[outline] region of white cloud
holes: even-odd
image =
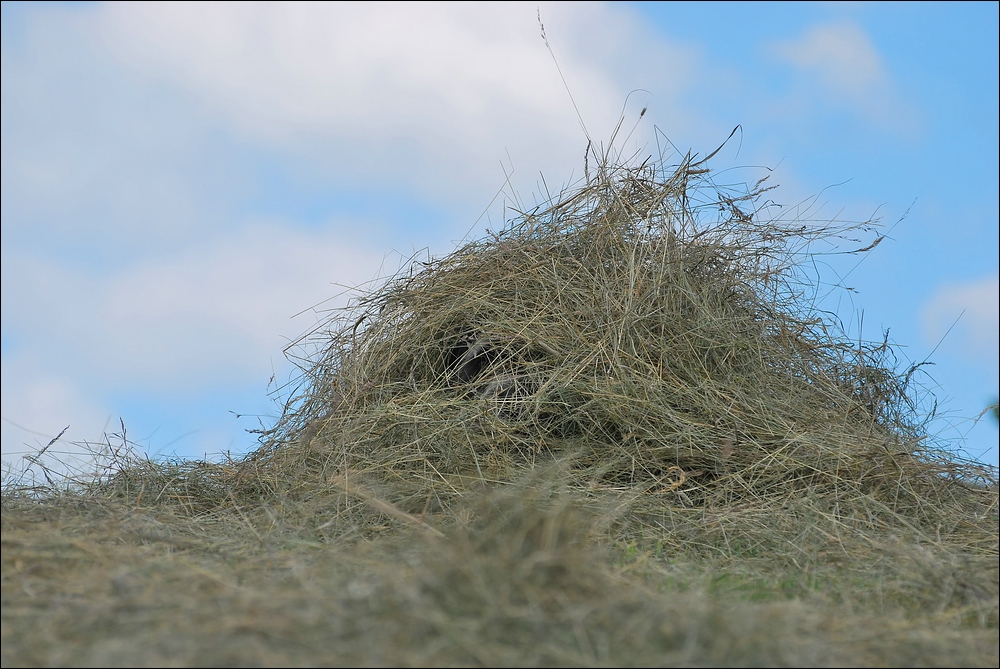
[[[948,333],[943,345],[974,362],[992,361],[996,365],[1000,343],[1000,279],[995,276],[963,283],[948,284],[940,287],[924,304],[921,311],[921,320],[925,342],[934,347]]]
[[[586,143],[562,81],[540,37],[535,4],[317,3],[190,4],[110,3],[102,8],[99,24],[109,50],[133,67],[159,76],[194,95],[207,110],[253,141],[309,154],[320,162],[357,175],[375,175],[410,184],[439,196],[456,197],[466,188],[502,182],[498,162],[509,154],[532,183],[539,168],[558,182],[579,162]],[[614,68],[624,53],[640,55],[644,46],[643,32],[626,13],[609,5],[545,4],[541,12],[567,81],[595,140],[609,137],[630,86],[648,85],[646,58],[629,58],[632,71]],[[658,43],[657,51],[673,64],[667,84],[684,80],[689,59],[679,50]],[[664,100],[661,111],[668,115],[670,100]]]
[[[513,164],[512,188],[530,202],[542,172],[553,189],[579,173],[586,143],[570,98],[540,35],[535,4],[221,3],[111,3],[69,10],[56,7],[33,10],[23,44],[4,46],[3,180],[6,233],[14,219],[18,236],[28,227],[48,231],[59,244],[122,248],[131,257],[153,243],[177,247],[186,236],[206,225],[217,226],[254,181],[253,161],[289,160],[316,180],[348,188],[411,194],[454,211],[480,210],[506,179],[500,163]],[[651,147],[652,118],[669,129],[674,140],[698,123],[679,114],[675,101],[697,77],[687,51],[657,39],[628,12],[612,4],[543,4],[541,11],[554,52],[595,142],[607,141],[630,90],[642,87],[660,88],[650,111],[635,138]]]
[[[50,7],[24,10],[28,15],[26,34],[20,45],[3,44],[2,176],[4,244],[36,235],[45,237],[46,246],[120,246],[124,237],[134,245],[173,241],[189,232],[205,219],[204,198],[196,197],[211,188],[218,199],[227,184],[224,170],[207,170],[212,161],[205,154],[209,136],[196,117],[151,85],[143,85],[93,49],[93,22],[88,11]],[[195,170],[202,172],[198,180],[189,178]]]
[[[25,454],[39,449],[68,424],[72,429],[46,453],[46,463],[62,471],[89,460],[83,441],[99,442],[105,430],[118,431],[117,422],[107,427],[108,420],[121,414],[121,408],[103,406],[109,396],[157,397],[175,403],[217,387],[222,394],[237,388],[258,387],[262,400],[269,373],[277,373],[280,384],[292,366],[281,358],[281,350],[326,315],[310,309],[326,310],[347,304],[344,287],[372,280],[384,257],[345,238],[334,225],[322,232],[298,231],[282,223],[248,225],[240,235],[103,274],[62,265],[55,260],[22,254],[3,253],[3,320],[5,343],[2,403],[4,468],[19,470]],[[200,435],[183,442],[193,454],[222,449],[243,431],[225,414],[217,423],[181,416],[151,419],[169,421],[168,434],[197,429]],[[385,269],[395,269],[397,262],[389,257]],[[136,414],[124,415],[126,423],[135,422]],[[146,412],[137,419],[150,423]]]
[[[867,119],[900,132],[911,132],[916,126],[915,112],[903,103],[896,92],[881,54],[861,25],[845,20],[814,26],[798,38],[772,44],[770,50],[780,60],[792,65],[803,77],[798,83],[799,89],[791,98],[801,101],[809,99],[808,91],[821,90],[822,104],[836,104],[847,108]]]
[[[800,69],[810,71],[820,77],[827,86],[840,93],[853,97],[862,97],[877,89],[888,85],[888,81],[880,55],[865,32],[856,23],[842,22],[817,26],[811,29],[798,39],[774,45],[775,52],[781,57]]]
[[[535,4],[167,3],[112,3],[69,9],[54,6],[29,10],[25,39],[3,47],[3,191],[5,242],[47,232],[48,242],[77,250],[89,246],[133,258],[163,244],[174,250],[200,228],[226,226],[226,217],[255,180],[254,161],[287,160],[319,183],[337,184],[338,188],[412,195],[453,211],[478,213],[506,179],[500,161],[515,169],[510,187],[530,203],[542,172],[553,189],[580,171],[585,141],[565,87],[540,36]],[[649,145],[653,117],[675,137],[698,123],[677,113],[674,99],[697,77],[686,51],[656,39],[630,13],[614,5],[554,3],[541,8],[550,41],[592,136],[599,142],[608,138],[630,89],[657,86],[666,94],[651,100],[651,111],[636,136]]]
[[[297,231],[284,225],[252,225],[234,239],[225,238],[105,275],[97,275],[32,256],[4,254],[3,326],[33,351],[48,351],[79,375],[100,377],[103,383],[152,385],[163,391],[184,391],[218,377],[233,382],[246,379],[289,340],[312,324],[302,320],[290,321],[291,316],[340,293],[334,282],[352,285],[372,279],[382,255],[345,241],[333,225],[325,232]]]
[[[3,355],[0,438],[4,478],[30,469],[38,481],[44,481],[43,469],[24,456],[35,456],[45,449],[38,461],[57,472],[64,474],[94,466],[91,450],[84,442],[100,442],[109,422],[109,413],[85,394],[79,386],[79,380],[52,371],[42,371],[43,366],[30,355],[15,356]],[[61,438],[46,449],[46,445],[68,426]]]
[[[246,228],[238,239],[170,258],[128,274],[109,288],[100,312],[109,331],[128,333],[116,343],[114,354],[157,381],[176,382],[189,375],[201,379],[239,374],[281,349],[283,343],[313,323],[290,320],[291,316],[325,301],[324,307],[342,306],[346,299],[329,299],[343,291],[333,283],[353,285],[372,279],[372,270],[378,266],[382,255],[344,243],[336,232],[312,233],[276,226]]]
[[[107,35],[111,46],[127,58],[153,68],[191,88],[209,104],[253,134],[281,141],[295,135],[363,133],[367,139],[396,141],[415,125],[441,128],[441,132],[475,136],[497,124],[505,114],[518,110],[533,114],[539,126],[561,127],[567,112],[555,70],[541,66],[545,57],[533,12],[525,5],[520,12],[498,5],[448,7],[423,4],[280,3],[214,4],[109,4],[105,7]],[[583,97],[606,92],[607,82],[584,70],[579,85]]]

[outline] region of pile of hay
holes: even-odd
[[[844,240],[868,225],[825,225],[773,216],[764,182],[740,189],[716,184],[704,163],[688,158],[676,167],[605,164],[587,183],[509,221],[505,229],[429,263],[412,265],[305,337],[302,381],[255,452],[222,462],[155,461],[135,456],[124,432],[107,440],[108,469],[65,486],[6,480],[2,490],[3,665],[549,666],[997,666],[1000,591],[997,472],[957,458],[927,434],[911,367],[898,369],[891,344],[852,341],[806,299],[815,279],[806,272],[816,242]]]
[[[741,188],[717,185],[707,165],[688,156],[679,166],[604,164],[585,184],[509,221],[506,228],[429,263],[415,263],[299,342],[316,348],[283,415],[243,466],[256,486],[326,502],[323,517],[345,517],[360,507],[375,513],[357,517],[352,531],[385,526],[386,507],[344,502],[369,493],[395,509],[395,520],[435,518],[468,491],[515,480],[542,463],[559,463],[569,482],[622,521],[616,537],[654,537],[677,549],[729,553],[749,546],[787,557],[825,551],[855,531],[915,534],[995,553],[995,494],[990,472],[928,445],[921,414],[909,384],[915,368],[898,370],[891,344],[851,341],[806,299],[812,278],[803,273],[814,243],[872,229],[873,223],[837,226],[773,217],[765,181]],[[322,491],[340,494],[333,503]]]

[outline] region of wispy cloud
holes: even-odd
[[[797,39],[774,45],[775,53],[799,69],[813,73],[832,91],[852,98],[861,99],[879,89],[887,87],[889,83],[882,60],[874,45],[859,25],[849,22],[815,26]]]
[[[39,453],[65,428],[69,428],[58,441],[46,449],[40,462],[63,473],[70,473],[73,468],[90,460],[90,452],[82,440],[99,440],[110,420],[110,412],[97,401],[87,396],[73,372],[62,373],[58,370],[41,371],[37,360],[32,360],[33,352],[25,355],[5,356],[2,368],[2,402],[3,412],[0,423],[4,475],[17,473],[29,467],[41,477],[41,469],[25,458]]]
[[[52,260],[25,255],[4,255],[4,321],[25,348],[51,351],[47,357],[56,367],[67,366],[79,374],[101,378],[100,384],[149,384],[165,392],[185,392],[215,377],[244,381],[287,342],[311,325],[308,319],[291,322],[291,317],[344,291],[333,283],[356,285],[371,279],[383,255],[344,242],[336,230],[304,231],[275,224],[246,227],[237,239],[220,239],[118,271],[100,273],[63,266]],[[325,308],[346,304],[344,298],[325,303]]]
[[[2,446],[4,460],[12,463],[18,453],[38,447],[67,425],[73,426],[54,453],[85,453],[69,441],[100,441],[109,419],[117,420],[122,411],[110,398],[136,396],[177,403],[213,387],[224,393],[240,387],[256,388],[263,399],[269,373],[276,373],[279,385],[293,369],[282,357],[282,349],[326,315],[325,310],[346,305],[349,296],[344,287],[370,281],[383,260],[383,253],[345,242],[335,226],[323,231],[297,230],[285,224],[258,224],[245,227],[240,237],[215,241],[103,273],[60,264],[56,259],[4,252]],[[198,439],[204,450],[217,451],[232,439],[226,434],[217,435],[213,445],[210,432]],[[168,435],[194,428],[189,425],[167,429]],[[399,260],[388,258],[385,269],[394,270]],[[124,415],[127,424],[135,421],[132,415]],[[238,435],[240,426],[227,428]],[[151,445],[163,446],[161,438]]]
[[[804,92],[811,91],[815,101],[814,107],[800,111],[806,113],[814,112],[817,105],[833,105],[849,110],[868,121],[896,130],[901,134],[912,132],[917,126],[916,112],[907,106],[896,90],[883,57],[863,28],[855,22],[845,20],[813,26],[796,38],[771,44],[769,49],[775,57],[791,66],[797,74],[794,85],[798,90],[792,97],[802,100],[810,99]]]
[[[540,36],[535,4],[332,3],[328,4],[264,3],[196,5],[111,3],[104,7],[98,23],[108,50],[122,61],[170,82],[196,98],[207,112],[225,120],[233,130],[256,142],[310,155],[342,172],[387,178],[447,197],[487,180],[498,184],[498,161],[508,155],[534,179],[539,168],[558,181],[571,163],[578,162],[586,142],[561,79]],[[602,56],[620,49],[637,56],[642,42],[626,13],[604,5],[564,5],[545,4],[541,11],[575,101],[597,140],[609,136],[631,84]],[[677,72],[685,72],[685,56],[679,49],[672,59]],[[603,48],[595,49],[589,36],[600,32]]]
[[[921,320],[925,342],[930,345],[935,345],[947,334],[946,344],[950,350],[956,351],[963,357],[972,362],[990,361],[996,365],[1000,340],[1000,279],[995,275],[974,281],[944,285],[937,289],[924,305],[921,311]]]

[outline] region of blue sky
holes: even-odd
[[[259,415],[268,424],[277,410],[267,392],[294,372],[281,350],[333,307],[347,303],[343,290],[391,272],[415,251],[444,255],[469,231],[476,237],[502,215],[504,175],[523,202],[535,199],[543,176],[551,188],[579,177],[586,139],[536,23],[538,8],[555,54],[591,137],[608,138],[622,111],[632,120],[649,107],[627,148],[652,154],[657,133],[681,149],[709,153],[739,124],[743,130],[714,161],[717,169],[747,166],[770,169],[779,203],[813,202],[812,218],[882,219],[889,237],[866,258],[829,256],[819,267],[823,281],[851,286],[826,298],[853,336],[879,340],[885,328],[908,362],[932,361],[925,383],[938,399],[941,415],[931,426],[943,443],[996,466],[998,429],[991,418],[974,421],[998,390],[998,4],[922,3],[307,4],[2,4],[2,452],[8,468],[69,425],[59,457],[125,423],[130,437],[156,456],[199,457],[250,451]]]

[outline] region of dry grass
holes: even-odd
[[[585,183],[442,259],[412,265],[303,338],[303,378],[255,453],[225,463],[151,462],[119,450],[106,474],[67,486],[30,487],[8,476],[3,493],[3,664],[401,665],[994,666],[999,662],[997,472],[956,458],[927,435],[912,368],[898,368],[889,342],[852,342],[805,298],[815,279],[804,272],[817,244],[872,231],[872,223],[841,227],[773,216],[764,182],[738,188],[717,184],[705,163],[688,158],[676,166],[605,163]]]

